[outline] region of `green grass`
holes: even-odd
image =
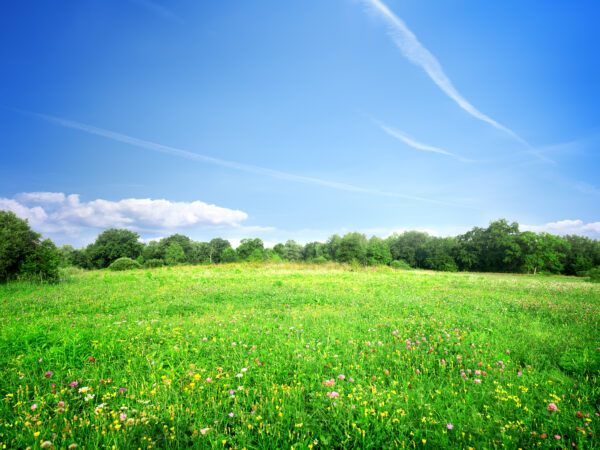
[[[337,267],[277,266],[180,267],[120,272],[73,272],[59,285],[8,284],[0,287],[0,448],[38,448],[47,440],[57,449],[74,444],[88,448],[212,448],[485,448],[598,447],[600,392],[600,286],[572,278],[459,273],[455,274],[385,269],[353,270]],[[547,411],[550,402],[557,406],[557,412]],[[323,385],[325,380],[336,380],[333,386]]]

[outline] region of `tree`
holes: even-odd
[[[300,261],[302,258],[302,252],[303,248],[293,240],[287,240],[284,246],[284,259],[287,259],[289,261]]]
[[[386,242],[376,236],[372,236],[369,240],[366,253],[367,263],[370,265],[386,265],[390,264],[392,260],[392,256],[389,248]]]
[[[178,234],[174,234],[165,238],[164,238],[159,241],[159,248],[163,255],[163,259],[169,264],[166,258],[167,258],[166,252],[170,245],[174,243],[179,244],[185,256],[183,260],[178,262],[186,262],[193,263],[192,246],[192,240],[188,237],[184,235]]]
[[[174,265],[186,262],[187,260],[186,255],[181,245],[177,242],[173,241],[168,246],[165,251],[165,262],[169,265]]]
[[[48,238],[40,243],[41,235],[31,230],[26,220],[20,219],[12,212],[0,210],[0,282],[3,282],[14,276],[18,275],[30,278],[53,280],[58,278],[58,268],[60,256],[54,244]]]
[[[71,266],[75,264],[73,264],[73,257],[75,253],[75,250],[73,246],[69,244],[63,244],[62,246],[58,247],[58,251],[60,256],[60,265],[63,267]]]
[[[232,263],[236,261],[237,259],[237,254],[235,250],[230,247],[225,249],[224,250],[221,255],[221,263]]]
[[[350,263],[355,261],[361,264],[366,264],[366,260],[367,240],[365,235],[357,232],[352,233],[347,233],[341,240],[337,256],[337,260],[340,262]]]
[[[94,243],[87,247],[86,252],[93,268],[103,268],[107,267],[115,260],[122,257],[128,257],[135,260],[141,253],[144,245],[139,240],[139,234],[135,232],[125,229],[116,229],[112,228],[106,230],[99,235]]]
[[[239,247],[236,249],[239,259],[248,261],[252,257],[254,261],[258,257],[258,252],[261,255],[260,260],[263,260],[262,254],[264,250],[264,245],[262,240],[258,238],[253,239],[242,239]]]
[[[385,240],[388,245],[393,259],[406,261],[411,267],[423,268],[425,263],[424,248],[427,243],[431,238],[427,233],[416,231],[409,231],[398,235],[396,232]]]
[[[327,253],[326,245],[320,242],[310,242],[305,245],[303,251],[303,259],[307,261],[312,261],[318,258],[325,258]]]
[[[522,263],[522,267],[524,271],[535,274],[539,271],[546,271],[554,273],[558,273],[562,271],[564,267],[564,261],[566,257],[566,252],[568,248],[568,243],[560,237],[545,233],[538,234],[528,231],[520,234],[519,239],[523,254]]]
[[[209,262],[218,264],[218,263],[222,262],[222,255],[226,248],[231,248],[231,244],[227,240],[219,238],[213,238],[209,243],[210,248],[209,253]]]

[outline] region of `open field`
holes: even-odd
[[[73,272],[59,285],[8,284],[0,287],[0,448],[53,447],[179,448],[383,448],[403,447],[432,448],[560,447],[599,448],[600,368],[600,286],[568,278],[381,270],[351,270],[338,267],[313,267],[267,266],[182,267],[114,273],[105,271]]]

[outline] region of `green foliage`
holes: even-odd
[[[252,260],[253,261],[263,260],[264,245],[262,240],[258,238],[253,239],[242,239],[240,244],[236,251],[239,259],[241,260],[248,261]]]
[[[232,263],[237,261],[237,254],[236,252],[233,248],[229,247],[225,248],[221,254],[221,263]]]
[[[115,260],[122,257],[127,257],[133,259],[137,258],[142,253],[143,245],[139,240],[139,234],[130,230],[113,228],[106,230],[98,236],[95,242],[87,247],[86,252],[90,263],[93,268],[103,268],[107,267]]]
[[[31,230],[26,220],[20,219],[12,212],[0,210],[0,282],[4,282],[15,276],[35,280],[47,280],[52,281],[58,279],[58,267],[60,263],[60,254],[53,243],[48,238],[40,243],[41,235]]]
[[[394,268],[395,269],[408,270],[412,269],[411,267],[406,261],[402,260],[395,260],[390,263],[390,267]]]
[[[111,263],[108,268],[113,271],[122,271],[127,270],[138,269],[142,267],[137,261],[127,257],[121,257]]]
[[[341,239],[338,250],[336,251],[337,255],[337,261],[345,263],[350,263],[354,262],[365,265],[367,261],[366,257],[367,253],[367,240],[365,235],[357,232],[347,234]]]
[[[319,256],[311,260],[312,263],[319,264],[323,264],[327,262],[328,260],[323,256]]]
[[[586,272],[586,276],[587,276],[589,281],[597,283],[600,283],[600,266],[599,266],[592,269],[591,269]]]
[[[391,252],[388,245],[381,239],[373,235],[369,241],[366,251],[366,259],[368,265],[387,265],[391,263],[392,259]]]
[[[290,261],[298,261],[302,260],[303,254],[303,247],[297,244],[294,240],[289,240],[285,242],[283,254],[283,259]]]
[[[227,240],[219,238],[213,238],[209,243],[209,259],[210,263],[217,263],[223,262],[222,260],[223,256],[223,252],[227,249],[231,249],[231,244]]]
[[[166,248],[165,253],[165,261],[167,265],[175,265],[186,262],[186,255],[183,248],[179,242],[175,241],[171,241]]]
[[[164,265],[164,261],[161,259],[151,259],[144,262],[143,267],[148,268],[156,268],[163,267]]]

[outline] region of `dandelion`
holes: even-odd
[[[550,412],[556,412],[558,410],[557,406],[553,403],[549,403],[547,407],[547,410]]]

